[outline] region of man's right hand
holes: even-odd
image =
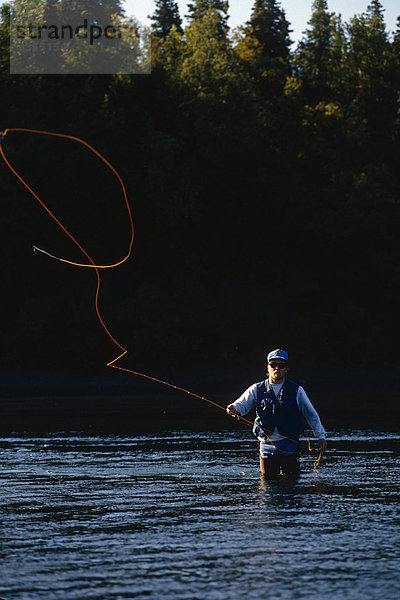
[[[227,406],[226,410],[229,415],[239,420],[240,418],[239,411],[238,413],[237,409],[231,404]]]

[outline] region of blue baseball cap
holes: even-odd
[[[267,365],[271,360],[276,359],[281,359],[287,361],[288,361],[288,353],[285,351],[281,349],[277,349],[272,351],[267,355]]]

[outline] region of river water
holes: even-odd
[[[302,455],[302,474],[298,481],[261,482],[259,477],[256,445],[249,431],[199,433],[176,431],[140,436],[89,436],[81,434],[14,435],[0,439],[1,465],[1,539],[0,596],[6,600],[114,600],[126,599],[209,600],[304,599],[398,600],[400,594],[399,437],[392,433],[350,430],[329,432],[330,446],[320,464],[318,473],[313,473],[313,455]]]

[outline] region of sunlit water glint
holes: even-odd
[[[83,435],[13,436],[1,439],[1,543],[0,596],[6,600],[112,600],[134,598],[183,600],[306,599],[397,600],[400,596],[400,521],[398,512],[399,488],[399,435],[362,431],[330,432],[330,448],[321,461],[318,474],[313,472],[313,457],[303,453],[300,481],[260,482],[256,444],[248,431],[211,433],[169,432],[162,435],[89,437]]]

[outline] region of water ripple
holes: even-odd
[[[303,470],[299,481],[264,482],[259,479],[256,445],[247,432],[209,433],[167,432],[163,435],[135,436],[91,436],[61,434],[44,436],[11,436],[0,441],[1,469],[0,511],[2,526],[0,597],[11,600],[119,600],[124,598],[186,600],[252,600],[272,596],[282,600],[318,600],[322,598],[350,600],[396,600],[400,596],[399,569],[400,547],[399,516],[399,436],[378,431],[331,431],[329,448],[317,474],[312,471],[313,458],[305,453],[302,458]]]

